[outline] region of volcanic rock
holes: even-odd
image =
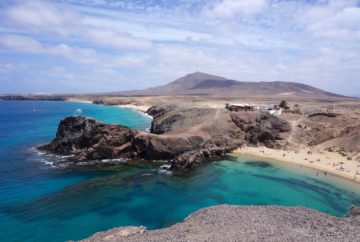
[[[90,118],[78,116],[73,116],[66,118],[60,122],[55,139],[48,144],[38,148],[42,150],[59,155],[71,155],[70,161],[74,163],[91,163],[95,160],[126,158],[139,158],[147,160],[171,160],[172,170],[190,169],[204,162],[218,159],[235,149],[243,145],[257,145],[262,144],[271,148],[276,148],[280,147],[277,141],[283,139],[290,130],[290,126],[287,122],[269,114],[258,111],[246,112],[231,112],[225,109],[188,108],[162,105],[151,107],[147,113],[153,116],[151,133],[142,132],[119,125],[105,124]]]

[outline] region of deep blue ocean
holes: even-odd
[[[360,204],[360,186],[337,178],[319,174],[315,171],[290,165],[286,165],[264,161],[254,161],[243,158],[232,158],[207,164],[186,175],[176,176],[161,172],[160,163],[135,160],[117,165],[98,167],[56,169],[45,163],[47,158],[33,151],[32,147],[49,141],[54,137],[59,121],[69,115],[82,115],[92,117],[105,122],[125,125],[143,130],[149,127],[151,120],[141,113],[116,107],[70,102],[26,101],[0,101],[0,241],[62,241],[86,238],[96,232],[119,226],[142,225],[152,229],[168,226],[182,220],[197,209],[218,204],[303,206],[315,209],[337,216],[344,216],[351,204]]]

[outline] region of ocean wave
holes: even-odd
[[[161,169],[157,172],[160,174],[168,175],[172,175],[174,173],[172,171],[168,170]]]
[[[167,170],[171,168],[171,164],[164,164],[160,166],[160,169]]]
[[[153,120],[153,117],[150,115],[144,112],[136,110],[137,111],[144,116],[152,120]]]
[[[160,174],[171,175],[173,174],[172,171],[168,170],[171,168],[171,164],[164,164],[160,166],[158,172]]]
[[[82,109],[80,108],[79,108],[75,110],[75,113],[77,113],[81,114],[82,113]]]
[[[99,160],[103,163],[124,163],[128,161],[128,159],[123,158],[120,158],[116,159],[105,159]]]
[[[45,164],[50,166],[54,167],[54,162],[46,160],[47,159],[41,159],[40,161]]]

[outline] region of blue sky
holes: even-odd
[[[0,1],[0,93],[50,93],[118,91],[144,88],[166,83],[186,74],[197,71],[223,76],[241,81],[288,81],[308,84],[330,91],[348,95],[360,95],[360,9],[358,0],[215,0],[211,1],[199,0],[158,0],[118,1],[102,0],[20,1]]]

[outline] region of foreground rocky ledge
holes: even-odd
[[[202,209],[192,214],[182,222],[167,228],[155,230],[148,230],[144,227],[121,227],[112,229],[105,232],[99,232],[87,239],[83,240],[88,242],[97,241],[192,241],[325,241],[360,241],[359,233],[360,219],[358,208],[353,208],[351,217],[340,218],[334,217],[314,210],[301,207],[257,206],[239,206],[221,205]]]
[[[264,145],[270,148],[280,148],[279,142],[290,133],[291,128],[288,122],[264,112],[233,112],[223,109],[189,108],[183,108],[172,105],[164,106],[153,106],[146,112],[154,118],[151,125],[151,133],[141,132],[124,126],[105,124],[90,118],[78,116],[73,116],[66,118],[60,122],[55,139],[48,144],[39,147],[40,150],[59,155],[71,156],[66,161],[71,164],[91,164],[95,161],[114,159],[124,159],[139,158],[147,160],[166,160],[171,162],[171,169],[176,170],[190,169],[206,161],[217,159],[238,148],[243,145]]]

